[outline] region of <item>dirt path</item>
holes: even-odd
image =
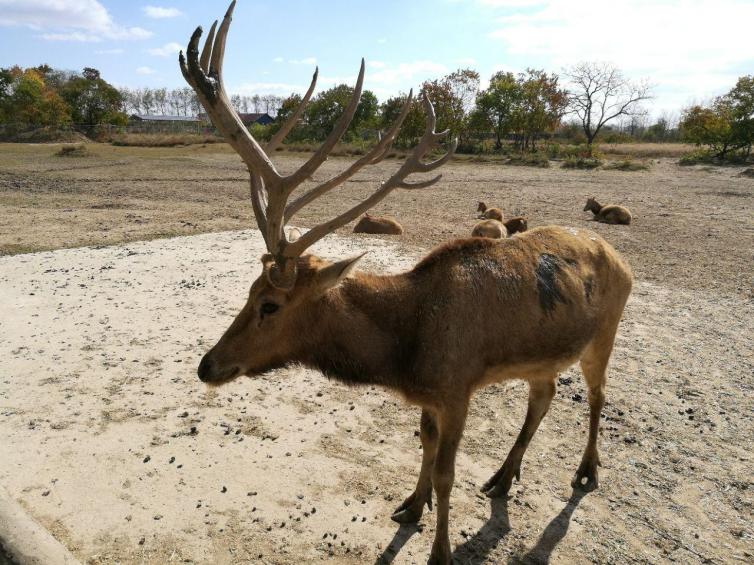
[[[388,516],[413,486],[419,463],[418,412],[380,390],[344,388],[310,371],[292,368],[209,392],[195,377],[196,362],[233,317],[258,269],[261,240],[255,232],[230,232],[131,244],[121,247],[73,249],[0,258],[0,384],[0,424],[3,430],[0,481],[81,560],[91,563],[299,563],[323,559],[338,563],[424,563],[431,541],[435,514],[426,514],[423,529],[396,528]],[[489,387],[475,397],[459,459],[453,496],[451,539],[460,563],[543,562],[752,562],[752,417],[754,413],[751,303],[732,293],[692,290],[640,280],[629,303],[612,362],[603,427],[601,489],[582,498],[568,486],[586,440],[586,402],[580,375],[572,369],[562,375],[552,409],[531,445],[510,500],[490,503],[477,489],[501,463],[523,420],[526,390],[522,384]],[[335,258],[369,249],[364,268],[379,271],[406,269],[423,250],[359,237],[331,237],[314,251]],[[642,230],[619,236],[640,241]]]

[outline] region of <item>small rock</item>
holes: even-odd
[[[227,491],[226,485],[225,487],[224,485],[221,489],[221,493],[226,493]]]
[[[143,463],[147,463],[151,460],[151,456],[147,455],[143,460]]]

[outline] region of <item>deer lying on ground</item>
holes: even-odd
[[[403,233],[403,228],[397,221],[391,218],[374,217],[367,213],[362,217],[353,228],[353,233],[400,235]]]
[[[502,222],[503,220],[503,214],[501,209],[497,208],[488,208],[484,202],[480,201],[478,205],[477,211],[480,213],[477,219],[489,219],[496,220]]]
[[[630,225],[632,218],[631,212],[627,208],[616,205],[607,205],[603,206],[598,203],[594,197],[589,197],[583,210],[592,212],[596,221],[609,224],[617,224]]]
[[[516,233],[527,231],[528,225],[527,220],[522,217],[515,217],[503,222],[496,220],[482,220],[476,224],[472,231],[472,237],[485,237],[494,239],[498,239],[508,237]]]
[[[410,92],[396,120],[376,145],[342,172],[291,199],[292,193],[321,166],[353,117],[363,88],[364,61],[348,106],[323,144],[298,170],[282,176],[268,156],[297,122],[314,88],[317,73],[301,103],[263,150],[243,125],[228,99],[221,77],[224,51],[233,3],[215,36],[214,24],[200,56],[198,47],[201,27],[193,33],[185,58],[180,54],[180,68],[219,131],[245,161],[250,174],[251,199],[255,217],[269,253],[262,256],[262,273],[252,285],[246,304],[216,345],[202,357],[197,374],[202,381],[217,385],[295,363],[318,369],[326,375],[351,385],[378,385],[396,392],[421,409],[420,433],[423,455],[416,488],[391,517],[399,523],[418,522],[434,491],[437,499],[437,525],[429,562],[450,564],[449,507],[457,451],[464,428],[471,395],[481,387],[513,378],[529,382],[529,405],[523,428],[502,466],[482,488],[489,497],[504,496],[519,475],[524,452],[554,396],[557,374],[579,360],[588,386],[590,413],[588,442],[572,483],[577,488],[592,489],[598,486],[597,438],[606,380],[606,371],[618,325],[633,282],[630,269],[610,245],[591,231],[542,226],[510,239],[470,238],[449,242],[433,250],[409,272],[384,276],[355,272],[358,257],[331,262],[303,253],[315,242],[358,217],[397,189],[419,190],[439,182],[441,175],[425,180],[407,180],[410,174],[432,172],[448,161],[456,146],[456,140],[444,156],[430,163],[422,160],[447,132],[436,133],[434,109],[425,96],[426,130],[408,158],[368,198],[334,218],[317,225],[294,241],[286,239],[284,227],[305,205],[335,188],[362,168],[383,160],[412,105]]]

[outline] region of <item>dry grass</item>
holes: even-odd
[[[63,145],[59,150],[55,152],[54,156],[65,157],[86,157],[92,155],[84,144],[79,144],[77,145]]]
[[[223,139],[217,136],[209,134],[193,134],[189,133],[173,134],[144,134],[131,133],[127,134],[116,134],[112,139],[112,144],[118,146],[168,147],[180,146],[196,144],[222,143]]]
[[[600,145],[600,150],[605,154],[623,156],[634,158],[678,158],[696,149],[695,145],[678,143],[626,143],[624,144],[608,144]]]
[[[649,163],[641,161],[636,161],[630,158],[613,161],[603,167],[607,170],[615,170],[631,172],[632,171],[642,171],[651,169]]]

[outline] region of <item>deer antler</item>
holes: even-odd
[[[288,176],[280,175],[267,154],[278,146],[298,121],[316,86],[318,68],[314,73],[311,84],[300,104],[263,149],[250,134],[231,105],[223,85],[222,70],[226,39],[235,5],[233,0],[217,32],[217,21],[212,24],[200,57],[198,46],[203,29],[199,26],[192,35],[184,58],[182,51],[178,58],[183,75],[202,103],[216,128],[241,157],[249,169],[251,201],[257,223],[275,263],[268,273],[271,283],[280,288],[292,288],[296,278],[296,259],[314,243],[377,204],[396,188],[419,189],[431,186],[441,179],[441,175],[425,181],[408,182],[410,174],[431,172],[450,160],[458,142],[454,139],[449,150],[443,157],[426,164],[421,160],[448,132],[434,132],[436,121],[433,107],[427,96],[423,97],[427,120],[425,131],[419,143],[398,170],[364,201],[329,221],[316,226],[295,241],[288,241],[284,231],[285,224],[306,205],[343,183],[364,167],[381,162],[389,151],[410,109],[414,94],[410,91],[397,119],[372,149],[342,172],[309,190],[288,204],[290,195],[320,167],[348,127],[357,109],[361,94],[365,70],[363,59],[352,97],[331,132],[317,151],[298,169]]]

